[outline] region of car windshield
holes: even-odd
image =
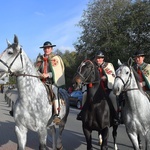
[[[80,91],[73,91],[70,96],[73,97],[81,97],[82,96],[82,92]]]

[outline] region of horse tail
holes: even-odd
[[[63,119],[65,119],[66,120],[69,113],[69,97],[68,93],[65,89],[61,88],[57,89],[59,90],[59,104],[60,102],[60,94],[66,106],[65,109],[66,107],[66,113]]]

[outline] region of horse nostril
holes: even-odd
[[[118,86],[117,91],[119,91],[119,87]]]

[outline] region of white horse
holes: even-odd
[[[19,95],[15,105],[14,104],[14,109],[15,131],[17,136],[18,142],[18,149],[20,150],[24,150],[26,145],[27,137],[27,133],[28,129],[32,130],[38,133],[39,137],[39,143],[40,141],[39,149],[41,150],[45,150],[46,148],[47,133],[47,129],[49,126],[52,132],[53,142],[53,149],[61,149],[63,148],[62,143],[62,132],[63,132],[69,111],[69,106],[67,94],[67,91],[63,89],[59,89],[60,101],[60,111],[59,115],[62,119],[60,123],[58,124],[59,128],[59,136],[56,140],[56,134],[55,123],[52,122],[52,118],[53,108],[52,103],[50,102],[48,94],[44,85],[41,81],[38,76],[38,74],[33,64],[28,57],[22,48],[19,44],[17,36],[15,34],[14,38],[14,42],[12,45],[11,43],[7,41],[8,47],[3,52],[0,56],[0,71],[6,72],[12,74],[14,74],[16,77],[17,86]]]
[[[114,84],[113,89],[114,94],[119,95],[123,92],[124,92],[125,96],[125,105],[123,109],[123,117],[127,133],[132,143],[135,150],[139,150],[140,148],[139,142],[138,139],[139,135],[143,135],[144,139],[145,137],[145,142],[146,150],[150,150],[150,103],[148,98],[142,89],[137,78],[138,76],[134,69],[129,65],[121,64],[121,62],[118,62],[120,66],[117,70],[116,72],[116,76]]]

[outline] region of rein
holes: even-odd
[[[86,84],[95,83],[99,83],[101,81],[99,80],[91,82],[86,82],[88,78],[89,78],[92,73],[93,68],[94,70],[94,65],[90,60],[86,60],[88,61],[92,64],[92,68],[91,68],[90,72],[87,77],[85,77],[80,73],[81,71],[81,69],[83,65],[86,61],[81,64],[80,69],[77,73],[83,80],[83,83]]]
[[[27,76],[39,78],[41,77],[39,76],[27,74],[23,73],[25,74],[21,74],[11,73],[11,76],[17,76],[15,77],[23,76],[23,77]]]

